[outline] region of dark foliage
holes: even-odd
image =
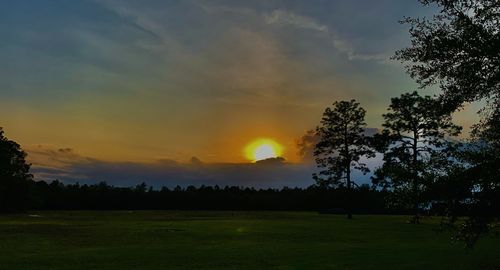
[[[443,113],[437,101],[428,96],[421,97],[417,92],[402,94],[400,98],[392,98],[388,113],[383,115],[385,120],[383,132],[375,136],[374,141],[376,146],[384,155],[384,163],[382,167],[376,170],[373,183],[392,191],[393,198],[392,202],[414,208],[412,223],[418,223],[418,216],[420,209],[426,202],[423,195],[428,186],[427,180],[431,180],[436,176],[432,173],[441,169],[437,161],[448,157],[444,154],[451,146],[451,142],[444,136],[455,136],[459,134],[460,128],[451,122],[451,116]]]
[[[35,200],[31,208],[41,210],[126,210],[149,209],[174,210],[310,210],[345,209],[347,197],[351,197],[353,202],[351,206],[355,213],[389,213],[390,211],[398,213],[405,210],[393,209],[389,211],[385,209],[385,200],[386,192],[374,190],[367,186],[363,186],[348,193],[343,189],[324,189],[316,187],[302,188],[264,189],[245,188],[234,186],[221,188],[217,186],[202,186],[198,187],[190,186],[186,188],[177,187],[173,189],[163,188],[159,190],[155,190],[143,184],[131,188],[109,186],[104,182],[94,185],[65,185],[58,181],[50,182],[39,181],[32,182]]]
[[[459,151],[456,156],[459,161],[461,166],[455,173],[457,179],[462,182],[460,186],[461,190],[457,195],[448,214],[451,218],[449,224],[455,224],[457,217],[464,214],[467,218],[465,222],[461,225],[457,234],[456,238],[464,241],[468,247],[472,247],[481,235],[488,233],[500,216],[500,142],[499,138],[500,130],[500,112],[498,111],[493,114],[495,116],[479,124],[474,127],[472,138],[468,145]],[[463,213],[455,211],[458,209],[465,209]]]
[[[360,161],[361,157],[373,157],[374,153],[368,145],[367,139],[363,134],[366,124],[364,119],[366,112],[355,100],[347,101],[334,102],[332,108],[326,108],[321,121],[321,125],[317,128],[316,132],[320,141],[316,144],[314,153],[318,167],[322,169],[318,174],[314,174],[313,177],[319,186],[326,188],[333,187],[345,187],[347,191],[351,190],[353,183],[351,179],[351,170],[356,169],[366,174],[369,170],[366,165]],[[348,206],[347,218],[353,218]]]
[[[25,161],[26,154],[17,143],[5,137],[3,129],[0,126],[0,212],[7,212],[22,211],[28,207],[30,198],[29,193],[30,192],[29,188],[32,177],[29,173],[30,164]]]
[[[480,235],[485,234],[500,216],[498,203],[500,195],[499,160],[500,128],[499,130],[500,107],[500,0],[419,0],[424,5],[437,5],[440,13],[430,18],[407,18],[402,22],[410,25],[411,47],[397,51],[395,58],[407,64],[408,73],[419,83],[422,88],[432,85],[438,85],[442,91],[440,98],[444,110],[453,112],[468,102],[485,101],[486,105],[480,112],[482,119],[473,129],[472,138],[467,147],[460,149],[452,159],[441,159],[441,163],[445,165],[443,171],[447,173],[440,176],[433,186],[435,198],[439,191],[446,202],[445,212],[453,226],[459,215],[465,214],[468,218],[458,231],[457,238],[464,240],[469,247],[474,245]],[[458,210],[464,208],[468,211]]]
[[[411,47],[397,51],[396,58],[408,64],[407,66],[409,74],[423,87],[435,84],[439,85],[443,92],[442,97],[449,109],[454,110],[465,102],[470,102],[488,98],[492,106],[498,106],[500,99],[500,1],[493,0],[419,0],[425,5],[436,4],[440,9],[439,14],[429,18],[407,18],[402,22],[410,25]]]

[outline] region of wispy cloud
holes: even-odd
[[[221,5],[216,5],[212,3],[206,1],[198,0],[191,0],[193,1],[188,1],[195,6],[200,8],[206,12],[208,13],[212,13],[220,15],[226,13],[231,13],[239,15],[250,16],[254,16],[257,14],[256,10],[251,8],[245,7],[237,7]]]
[[[269,14],[264,14],[264,19],[267,24],[290,25],[301,28],[306,29],[310,29],[322,32],[328,33],[329,31],[327,26],[319,23],[312,18],[304,16],[297,15],[291,12],[283,10],[275,10]]]
[[[269,14],[264,14],[264,21],[268,24],[283,26],[292,26],[303,29],[316,31],[324,34],[327,38],[331,40],[331,44],[339,51],[346,54],[349,60],[376,61],[387,61],[391,54],[387,53],[364,54],[356,52],[353,45],[349,43],[346,39],[342,39],[335,31],[326,25],[320,23],[313,18],[296,14],[292,12],[284,10],[275,10]]]

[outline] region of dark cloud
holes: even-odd
[[[278,188],[286,186],[293,187],[306,187],[314,183],[311,177],[316,168],[314,163],[290,163],[281,157],[267,159],[252,163],[204,163],[194,156],[187,164],[163,159],[153,163],[123,162],[116,162],[87,158],[77,154],[75,150],[69,151],[52,150],[45,147],[37,147],[37,153],[30,157],[33,163],[32,172],[37,180],[53,180],[57,179],[65,183],[74,183],[89,184],[104,181],[116,186],[132,186],[142,182],[157,187],[165,186],[169,187],[195,185],[215,185],[224,186],[229,185],[246,186],[260,188]],[[358,183],[368,183],[370,177],[355,173]],[[378,163],[369,162],[372,167]]]
[[[73,149],[71,148],[61,148],[57,150],[58,152],[63,153],[72,153],[73,151]]]
[[[255,163],[240,164],[234,163],[206,164],[201,165],[192,163],[175,165],[171,164],[166,165],[160,162],[156,163],[141,163],[96,161],[85,163],[75,163],[63,169],[36,167],[32,170],[37,180],[50,180],[57,179],[67,183],[95,183],[99,181],[104,181],[117,186],[131,186],[143,182],[156,187],[167,186],[167,187],[195,185],[215,185],[224,186],[228,185],[247,186],[262,188],[272,187],[276,188],[286,186],[298,186],[303,187],[312,185],[311,174],[315,168],[301,164],[285,163],[279,160],[268,160]]]
[[[377,128],[365,128],[364,131],[364,135],[367,136],[372,136],[378,133],[379,133],[380,130]]]
[[[298,152],[299,157],[302,159],[302,162],[310,162],[308,163],[314,162],[314,151],[315,145],[320,141],[314,130],[308,130],[305,134],[296,140]],[[371,128],[369,127],[364,129],[364,136],[373,136],[379,132],[379,128]]]
[[[167,159],[161,159],[153,163],[125,162],[116,162],[87,158],[78,154],[75,150],[67,148],[53,149],[48,146],[39,145],[28,150],[30,160],[33,164],[32,171],[36,180],[58,180],[68,183],[85,183],[89,184],[104,181],[117,186],[131,186],[143,182],[156,187],[167,186],[167,187],[195,185],[217,185],[222,186],[231,185],[261,187],[265,188],[269,187],[298,186],[304,187],[312,184],[311,174],[315,168],[305,164],[288,163],[281,157],[262,160],[255,163],[203,163],[198,157],[192,157],[188,163],[181,163]]]
[[[194,166],[202,166],[203,164],[203,163],[200,159],[196,157],[192,157],[190,160],[190,164],[192,164]]]
[[[308,130],[304,135],[300,137],[297,141],[298,154],[301,158],[303,162],[313,162],[314,160],[314,149],[315,145],[319,142],[319,139],[314,130]]]
[[[261,160],[256,161],[256,163],[255,164],[259,166],[260,165],[274,165],[272,166],[280,165],[284,165],[285,163],[285,159],[282,157],[277,157],[275,158],[269,158]]]

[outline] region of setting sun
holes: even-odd
[[[279,157],[283,154],[283,147],[272,139],[257,139],[246,146],[244,151],[245,153],[245,157],[250,160],[255,161],[263,160],[263,159]]]

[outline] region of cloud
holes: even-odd
[[[279,165],[284,165],[286,161],[283,157],[277,157],[273,158],[269,158],[261,160],[256,161],[255,165],[262,166],[270,165],[274,166]]]
[[[253,16],[256,15],[256,11],[254,9],[243,7],[233,7],[229,6],[219,5],[210,4],[205,1],[191,1],[192,4],[200,8],[206,12],[209,13],[222,14],[233,13],[239,15]]]
[[[311,177],[312,173],[317,171],[312,154],[317,137],[312,132],[308,132],[301,138],[302,146],[301,151],[303,160],[299,163],[290,163],[281,157],[262,160],[255,163],[205,163],[195,156],[184,163],[168,159],[159,159],[152,163],[107,161],[86,157],[71,148],[55,148],[49,145],[38,145],[27,147],[29,161],[33,163],[32,170],[36,180],[59,180],[65,183],[72,183],[91,184],[103,181],[116,186],[133,186],[143,182],[156,187],[169,187],[195,185],[243,186],[260,188],[305,187],[315,184]],[[353,177],[358,184],[369,183],[369,175],[363,175],[358,172],[354,172]],[[374,159],[364,160],[372,170],[381,164],[381,156]],[[367,133],[372,134],[378,130],[367,127]]]
[[[74,149],[70,148],[55,148],[50,145],[37,144],[39,145],[30,146],[26,147],[26,151],[29,153],[29,157],[30,161],[35,163],[37,167],[38,166],[49,168],[56,168],[61,169],[72,164],[76,162],[83,163],[92,161],[93,159],[82,156],[76,153]]]
[[[142,182],[157,187],[165,186],[169,187],[195,185],[217,185],[222,186],[231,185],[261,188],[279,188],[285,186],[296,187],[306,187],[313,184],[311,177],[314,168],[306,164],[288,163],[282,158],[272,158],[253,163],[204,163],[195,156],[185,163],[162,159],[151,163],[125,162],[114,162],[88,158],[79,155],[72,149],[53,149],[49,146],[37,146],[28,151],[30,160],[33,164],[32,171],[36,180],[53,180],[57,179],[65,183],[73,183],[90,184],[104,181],[116,186],[132,186]]]
[[[380,132],[380,129],[376,128],[372,128],[369,127],[365,128],[363,133],[364,133],[365,136],[372,136]]]
[[[264,15],[265,22],[269,24],[290,25],[305,29],[310,29],[322,32],[328,33],[329,31],[328,26],[320,24],[311,18],[294,14],[294,13],[283,10],[274,10],[272,13]]]
[[[319,142],[319,138],[314,130],[308,130],[305,134],[296,140],[296,142],[297,146],[299,154],[298,152],[299,157],[302,159],[302,162],[307,162],[309,163],[314,162],[314,151],[315,145]]]
[[[192,157],[190,160],[190,164],[194,166],[203,166],[203,162],[200,159],[196,157]]]
[[[255,163],[204,163],[198,157],[193,157],[184,163],[168,159],[159,159],[154,162],[145,163],[137,162],[121,162],[100,160],[83,156],[71,148],[55,148],[49,145],[38,145],[27,147],[29,161],[33,163],[32,170],[36,180],[59,180],[65,183],[72,183],[91,184],[103,181],[116,186],[133,186],[143,182],[156,187],[169,187],[195,185],[243,186],[260,188],[305,187],[315,184],[311,177],[312,173],[317,171],[313,155],[314,146],[318,139],[311,130],[299,139],[302,162],[298,163],[291,163],[280,157],[262,160]],[[381,155],[374,159],[361,159],[373,170],[382,163]],[[358,184],[369,183],[369,175],[363,175],[355,170],[353,177]],[[366,128],[367,135],[375,134],[378,130],[374,128]]]
[[[302,162],[308,163],[315,162],[314,153],[314,149],[320,138],[318,136],[315,131],[311,129],[311,130],[306,131],[306,133],[300,137],[296,139],[297,148],[299,157],[300,157]],[[379,128],[372,128],[366,127],[363,132],[365,136],[373,136],[379,132]],[[375,162],[373,167],[376,167],[382,161],[378,160],[380,161]]]
[[[360,53],[355,50],[353,45],[345,39],[341,39],[340,35],[326,25],[320,23],[310,17],[298,15],[292,12],[283,10],[275,10],[269,14],[264,14],[264,21],[268,24],[280,25],[281,26],[288,25],[303,29],[308,29],[323,33],[331,40],[331,44],[340,52],[346,54],[349,60],[374,61],[378,61],[382,63],[386,62],[393,53]]]

